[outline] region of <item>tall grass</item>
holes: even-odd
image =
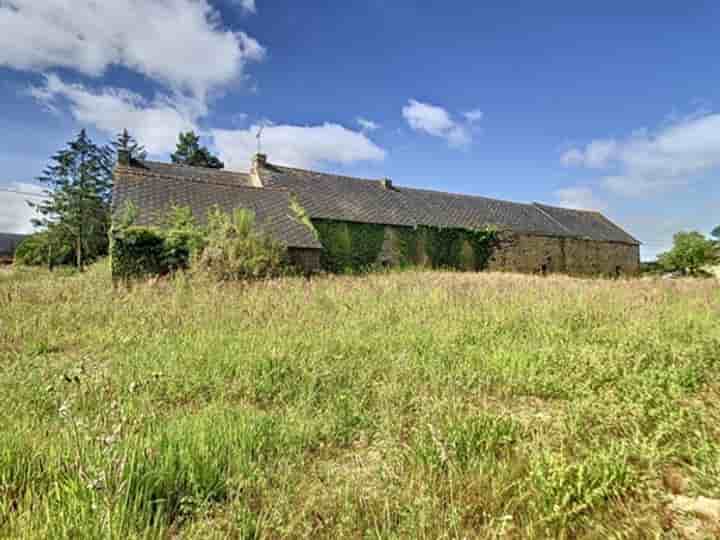
[[[662,533],[663,472],[670,466],[688,477],[690,494],[720,497],[720,289],[715,281],[607,280],[411,271],[351,277],[289,278],[250,284],[210,284],[184,278],[112,289],[107,267],[101,263],[82,275],[24,271],[0,278],[0,538],[220,538],[455,537],[459,538],[654,537]]]

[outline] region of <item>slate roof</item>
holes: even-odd
[[[197,219],[204,220],[209,209],[215,205],[226,211],[239,207],[253,210],[260,225],[289,247],[322,248],[310,229],[295,219],[290,207],[291,196],[296,197],[310,218],[401,226],[429,226],[477,229],[488,226],[510,231],[542,235],[638,244],[637,240],[598,212],[567,209],[537,203],[525,204],[487,198],[396,186],[387,187],[379,180],[361,179],[269,164],[260,165],[256,171],[264,188],[253,187],[252,177],[248,174],[146,161],[117,167],[113,196],[113,207],[116,212],[125,207],[126,201],[133,201],[139,210],[138,224],[152,224],[162,218],[173,205],[190,207]]]
[[[254,211],[258,225],[264,230],[289,247],[304,248],[318,248],[322,247],[309,228],[294,218],[290,205],[290,193],[286,191],[249,187],[249,176],[245,174],[149,162],[136,162],[132,167],[118,166],[115,171],[115,180],[113,190],[113,211],[116,215],[124,209],[129,201],[133,202],[139,211],[135,224],[148,225],[159,223],[173,206],[188,206],[201,224],[206,220],[208,211],[216,205],[228,213],[236,208],[244,208]]]
[[[14,255],[15,250],[20,243],[26,236],[26,235],[10,233],[0,233],[0,256],[9,256]]]
[[[597,211],[576,210],[535,203],[535,206],[558,222],[575,236],[591,239],[636,244],[640,242]]]
[[[311,218],[351,221],[391,225],[452,227],[476,229],[489,226],[512,231],[552,236],[560,236],[638,244],[639,242],[599,213],[559,208],[537,204],[523,204],[489,198],[394,186],[388,190],[379,180],[360,179],[268,164],[258,169],[263,186],[288,190],[294,193]]]

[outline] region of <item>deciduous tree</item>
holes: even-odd
[[[689,274],[694,275],[700,273],[703,267],[717,262],[718,258],[718,250],[716,243],[702,235],[701,233],[694,231],[692,232],[683,232],[677,233],[674,237],[674,241],[673,248],[669,251],[658,256],[658,260],[665,269],[671,271],[679,271],[685,274]]]

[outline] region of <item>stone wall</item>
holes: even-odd
[[[320,255],[321,251],[320,249],[298,248],[288,248],[288,258],[293,265],[308,273],[315,272],[320,270]]]
[[[494,254],[489,263],[489,269],[525,272],[561,272],[570,274],[593,275],[633,275],[639,273],[639,246],[615,242],[604,242],[571,238],[552,237],[524,234],[502,234],[501,245]]]

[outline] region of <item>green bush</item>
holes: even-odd
[[[208,216],[207,236],[205,248],[193,262],[194,269],[221,281],[277,276],[283,272],[286,250],[281,244],[255,228],[255,214],[246,210],[235,210],[231,216],[215,208]]]
[[[62,242],[58,236],[49,231],[45,231],[33,234],[24,239],[17,247],[15,253],[15,263],[27,266],[37,266],[42,265],[53,266],[73,264],[74,260],[74,253],[72,247],[69,242]]]
[[[154,275],[166,273],[168,268],[165,262],[165,239],[160,230],[144,227],[130,226],[113,229],[111,247],[112,270],[113,278],[129,279],[146,275]]]

